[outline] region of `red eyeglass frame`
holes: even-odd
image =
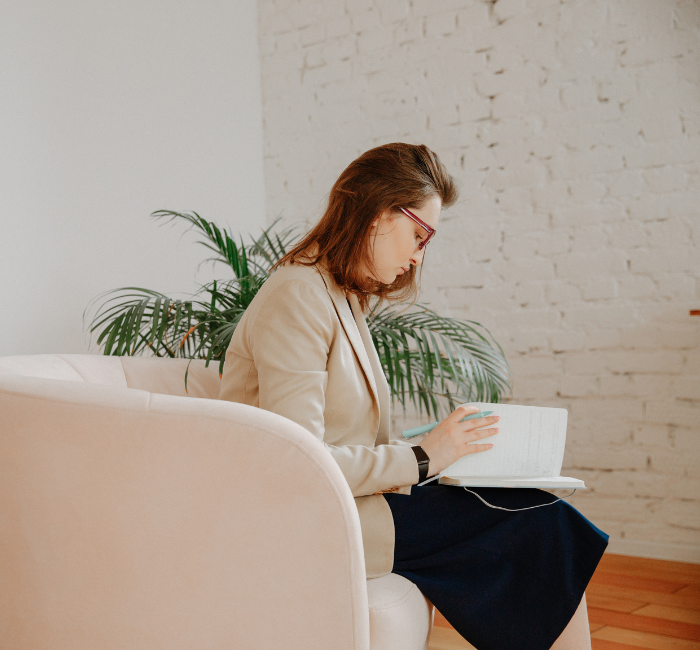
[[[421,241],[418,245],[418,249],[421,250],[427,245],[435,233],[436,231],[409,210],[400,206],[398,209],[427,231],[428,233],[427,237]]]

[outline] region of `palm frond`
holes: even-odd
[[[369,316],[368,324],[393,396],[404,407],[410,401],[419,411],[439,418],[454,409],[458,403],[469,401],[498,402],[509,390],[509,369],[503,351],[483,326],[478,323],[442,317],[424,305],[417,304],[414,311],[408,313],[398,312],[388,306]]]
[[[266,229],[262,233],[251,245],[248,249],[249,256],[256,269],[269,274],[270,268],[285,255],[298,237],[298,230],[296,226],[292,226],[285,229],[278,233],[271,235],[271,231],[279,221],[279,217]]]
[[[256,239],[252,238],[252,244],[245,245],[241,237],[238,244],[229,229],[219,227],[203,218],[196,212],[179,212],[168,210],[159,210],[151,213],[152,218],[169,222],[181,220],[189,224],[189,228],[197,231],[200,236],[198,243],[214,253],[213,257],[207,258],[203,262],[211,261],[224,263],[232,270],[235,278],[242,279],[250,275],[269,274],[271,268],[287,251],[290,245],[297,237],[297,228],[293,226],[272,237],[269,233],[279,220],[279,218]]]

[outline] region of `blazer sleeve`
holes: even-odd
[[[334,317],[327,296],[323,296],[320,289],[302,280],[291,279],[279,285],[266,298],[265,303],[261,306],[251,327],[251,347],[258,374],[260,407],[288,418],[304,427],[323,442],[325,430],[324,425],[325,392],[328,378],[327,361],[334,334]],[[334,446],[324,443],[340,467],[355,498],[414,484],[418,479],[418,469],[415,456],[408,445],[387,444],[370,447],[359,445]]]

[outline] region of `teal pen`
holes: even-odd
[[[437,426],[440,422],[433,422],[431,423],[403,431],[402,434],[405,439],[412,438],[422,434],[427,433]],[[460,422],[471,419],[475,419],[491,415],[494,411],[488,411],[484,412],[478,412],[464,417]]]

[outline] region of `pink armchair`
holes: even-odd
[[[263,650],[426,650],[433,609],[412,583],[394,574],[366,581],[359,521],[349,488],[330,454],[309,432],[289,420],[253,407],[218,401],[219,379],[217,369],[196,361],[190,367],[187,396],[184,387],[185,360],[87,355],[41,355],[0,358],[0,647],[16,650]]]

